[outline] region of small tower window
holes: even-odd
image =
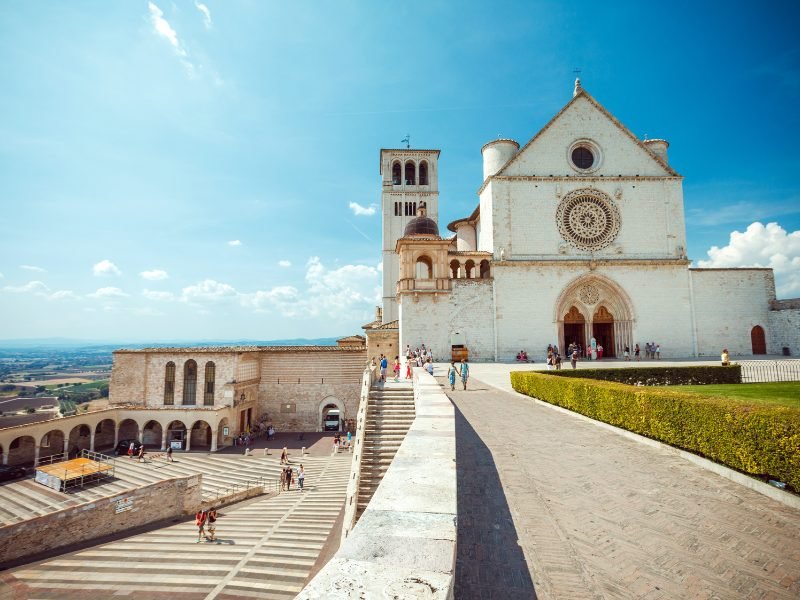
[[[401,165],[399,161],[395,161],[392,166],[392,185],[400,185],[402,176],[401,169]]]
[[[426,256],[421,256],[416,260],[415,279],[432,279],[432,263],[430,258]]]
[[[429,185],[428,176],[428,165],[426,161],[422,161],[419,166],[419,185]]]
[[[474,278],[475,262],[471,259],[466,261],[465,266],[465,275],[468,280]]]
[[[489,261],[484,259],[480,262],[480,266],[479,270],[481,279],[485,279],[490,278],[490,268]]]
[[[577,146],[572,152],[572,160],[574,165],[580,169],[590,169],[594,164],[595,160],[592,152],[587,146]]]
[[[405,165],[405,185],[416,185],[415,166],[412,161],[408,161]]]
[[[451,278],[455,279],[459,278],[460,265],[459,261],[454,259],[450,263],[451,274]]]
[[[394,215],[397,216],[402,216],[402,203],[400,202],[395,202],[394,205]]]

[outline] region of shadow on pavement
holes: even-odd
[[[455,417],[457,477],[457,550],[454,592],[458,600],[477,599],[532,600],[537,597],[524,554],[518,543],[518,537],[491,452],[455,404]]]

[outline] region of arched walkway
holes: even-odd
[[[38,459],[41,460],[56,455],[60,455],[67,451],[65,447],[65,434],[59,429],[53,429],[44,434],[39,441],[39,446]]]
[[[186,450],[187,436],[187,430],[186,425],[181,421],[177,420],[170,423],[167,428],[167,447],[173,447],[173,449],[182,450]]]
[[[162,449],[162,445],[163,429],[161,424],[155,420],[151,420],[146,423],[143,429],[142,436],[142,443],[147,447]]]
[[[71,429],[68,440],[68,449],[69,457],[73,458],[83,449],[89,450],[91,446],[91,428],[85,424],[75,426]]]
[[[133,440],[131,439],[139,440],[139,426],[137,422],[132,419],[126,419],[119,423],[119,430],[117,438],[118,442],[122,440]]]
[[[114,448],[115,444],[115,422],[111,419],[104,419],[98,423],[95,429],[94,446],[94,450],[98,451],[105,450],[110,450]]]
[[[210,450],[212,443],[212,429],[206,421],[202,420],[197,420],[192,426],[188,444],[186,449],[203,450]]]
[[[218,447],[226,446],[231,444],[232,437],[232,433],[229,422],[228,418],[224,418],[218,423],[217,433]],[[225,431],[227,427],[227,436]]]
[[[342,431],[342,424],[346,418],[345,411],[345,407],[343,402],[337,398],[332,396],[324,399],[319,406],[319,431],[325,431],[325,419],[332,410],[338,410],[339,426],[337,430]]]
[[[559,347],[563,353],[569,344],[576,341],[585,349],[589,346],[593,337],[604,347],[604,356],[612,356],[625,347],[633,347],[635,317],[631,300],[621,286],[607,277],[593,273],[578,277],[567,285],[556,300],[554,315],[559,343]],[[581,324],[583,328],[582,336],[580,330]]]
[[[29,467],[34,465],[36,444],[34,438],[30,436],[21,436],[16,438],[10,443],[7,455],[7,464],[14,466],[24,466]]]

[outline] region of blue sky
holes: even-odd
[[[704,265],[774,265],[780,297],[800,296],[800,197],[796,187],[800,125],[800,49],[793,27],[799,19],[797,2],[746,3],[532,2],[298,2],[129,0],[117,2],[0,2],[0,292],[0,338],[63,336],[124,341],[347,336],[371,319],[379,293],[380,221],[368,208],[379,201],[378,149],[396,146],[408,132],[414,147],[440,148],[440,222],[471,213],[481,179],[481,145],[499,134],[525,143],[570,99],[575,67],[581,68],[584,87],[637,135],[669,139],[671,164],[683,175],[690,257]]]

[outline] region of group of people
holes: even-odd
[[[421,349],[412,350],[407,344],[405,358],[406,356],[405,370],[404,375],[405,379],[410,379],[413,377],[412,370],[412,366],[424,367],[427,372],[433,375],[433,357],[431,349],[426,349],[424,343]],[[379,374],[378,381],[386,382],[389,368],[389,358],[385,355],[381,353],[379,359],[376,363],[376,357],[371,358],[371,367],[379,369]],[[393,381],[399,382],[402,369],[399,354],[394,359],[392,367]]]
[[[463,389],[466,390],[469,376],[469,366],[466,359],[462,359],[460,363],[456,365],[455,361],[451,361],[448,371],[448,379],[452,392],[455,388],[455,383],[458,376],[461,380],[463,385]],[[430,374],[433,375],[432,363],[430,360],[427,364],[431,365]]]
[[[297,481],[298,489],[301,493],[304,489],[304,485],[305,473],[303,464],[299,464],[299,468],[296,472],[291,466],[287,464],[281,473],[281,490],[285,490],[287,491],[291,490],[291,485]]]
[[[340,449],[348,449],[351,447],[352,439],[352,433],[348,430],[344,439],[340,433],[336,432],[334,436],[334,451],[338,451]]]
[[[660,344],[653,342],[647,342],[645,345],[645,359],[653,359],[660,360],[660,355],[661,351]],[[641,361],[641,350],[640,345],[636,343],[633,350],[633,359],[636,361]],[[631,352],[629,346],[625,346],[623,355],[626,361],[631,361]]]
[[[196,513],[196,525],[198,528],[198,536],[197,543],[201,542],[204,537],[206,541],[216,541],[216,522],[218,517],[216,508],[214,507],[207,510],[201,510]]]
[[[517,362],[533,362],[531,361],[530,361],[527,354],[525,350],[521,350],[521,351],[517,353],[516,358]]]
[[[562,363],[562,358],[559,351],[558,347],[549,343],[547,350],[546,364],[548,370],[555,369],[560,371]]]

